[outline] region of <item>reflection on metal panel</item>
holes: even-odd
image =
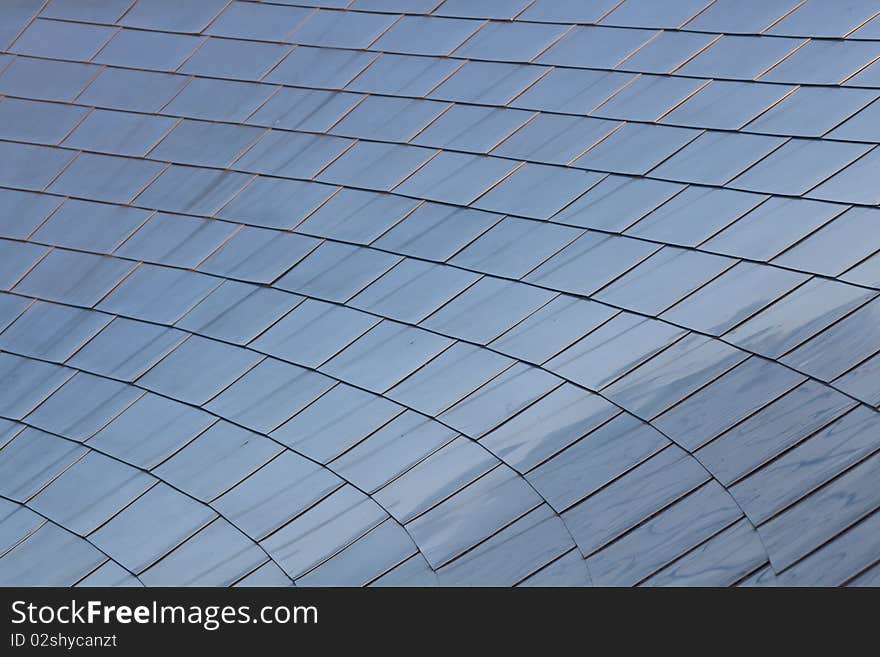
[[[880,571],[880,328],[880,191],[880,1],[538,0],[363,0],[290,6],[245,0],[53,2],[0,5],[0,585],[412,586],[871,585]]]

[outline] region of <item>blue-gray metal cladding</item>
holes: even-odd
[[[0,585],[852,585],[880,583],[880,148],[880,3],[876,0],[327,0],[321,1],[23,0],[0,4],[0,516]]]

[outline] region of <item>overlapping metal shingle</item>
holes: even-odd
[[[880,585],[880,2],[844,0],[271,0],[18,0],[0,5],[0,583],[25,585]]]

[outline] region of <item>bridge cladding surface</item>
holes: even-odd
[[[306,0],[298,1],[16,0],[0,7],[0,585],[404,586],[875,585],[880,583],[880,6],[878,0]]]

